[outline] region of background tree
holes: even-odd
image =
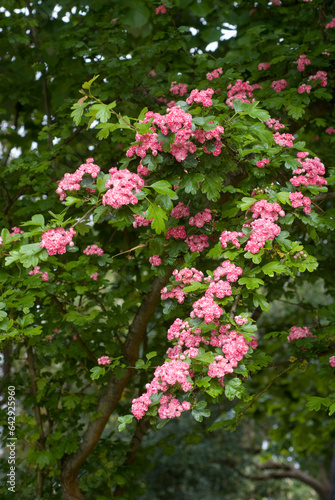
[[[240,477],[238,492],[229,484],[226,497],[242,498],[279,492],[285,499],[288,483],[250,483],[262,475],[293,477],[291,463],[301,465],[320,498],[327,498],[334,425],[332,415],[335,409],[333,371],[328,359],[334,354],[334,291],[333,272],[334,185],[333,150],[335,126],[333,89],[334,75],[334,4],[329,1],[236,2],[175,0],[162,5],[148,1],[129,2],[5,1],[1,7],[1,78],[2,148],[1,191],[3,197],[1,332],[3,359],[3,403],[7,397],[7,385],[16,386],[17,492],[22,498],[139,498],[150,483],[148,494],[164,498],[147,471],[152,464],[152,444],[168,435],[181,436],[183,444],[191,440],[183,428],[187,415],[156,434],[152,429],[168,421],[157,418],[158,399],[153,400],[147,419],[136,421],[129,415],[133,398],[141,397],[156,368],[164,363],[167,347],[166,332],[176,318],[186,319],[194,302],[209,285],[190,284],[184,305],[170,298],[161,302],[161,288],[173,285],[172,270],[194,267],[205,274],[229,259],[244,270],[238,282],[231,282],[232,294],[215,300],[226,311],[220,321],[231,323],[248,342],[257,333],[258,349],[248,353],[222,387],[217,378],[207,376],[208,365],[214,362],[214,349],[205,345],[192,362],[196,381],[186,397],[196,421],[199,442],[206,450],[213,475],[223,467]],[[250,228],[244,228],[240,249],[228,242],[225,249],[218,240],[223,231],[241,231],[255,203],[261,200],[280,204],[287,214],[279,216],[281,232],[256,253],[242,249],[250,239]],[[136,172],[142,157],[125,153],[142,145],[153,124],[162,145],[158,155],[146,151],[140,172],[147,186],[139,186],[135,205],[111,206],[107,196],[110,167]],[[167,117],[166,105],[174,99],[190,115],[198,135],[181,161],[176,143],[175,131],[144,120],[148,110]],[[320,181],[296,187],[289,182],[298,166],[297,152],[320,158],[326,167],[327,186]],[[41,248],[42,234],[55,227],[74,228],[73,243],[60,255]],[[65,181],[57,186],[66,173],[73,173],[92,156],[102,170],[97,177],[83,176],[80,190],[67,191]],[[170,215],[180,200],[189,208],[191,217],[211,209],[211,220],[200,229]],[[209,246],[199,253],[181,239],[165,238],[182,222],[191,237],[203,235]],[[192,90],[213,88],[212,102],[185,103]],[[308,328],[314,336],[286,342],[291,327]],[[246,417],[255,436],[255,449],[238,445],[247,430]],[[292,148],[274,142],[273,133],[295,134]],[[214,479],[203,484],[215,499],[223,484]],[[184,486],[192,492],[186,471],[174,490],[181,499]],[[302,191],[306,205],[294,208],[289,194]],[[311,498],[310,490],[295,483],[293,494]],[[207,339],[215,327],[194,319]],[[236,444],[236,458],[224,450],[225,440]],[[198,454],[197,450],[188,470],[200,466]],[[148,225],[136,224],[137,215],[153,221]],[[269,116],[287,127],[274,130]],[[247,326],[235,322],[238,315],[249,318]],[[250,469],[244,468],[251,453],[256,457]],[[104,355],[111,361],[104,367],[96,363]],[[6,483],[1,490],[3,498],[11,498]],[[162,259],[160,266],[151,265],[154,255]],[[222,461],[212,451],[221,448],[223,439]],[[207,427],[216,432],[205,438]],[[208,403],[214,404],[209,420]],[[6,461],[1,474],[7,477]],[[3,439],[9,428],[4,424]]]

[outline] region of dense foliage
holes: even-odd
[[[207,499],[226,498],[289,498],[333,498],[335,491],[329,473],[335,436],[334,219],[334,109],[335,9],[331,0],[272,1],[170,0],[164,4],[148,1],[5,0],[1,9],[1,187],[2,197],[0,339],[2,348],[3,442],[8,438],[7,386],[16,387],[16,493],[23,499],[193,498],[195,489],[207,491]],[[161,471],[171,467],[178,479],[173,483]],[[4,500],[13,496],[4,482],[0,490]],[[5,479],[9,466],[5,460],[1,473]],[[158,444],[167,457],[159,461]],[[231,483],[218,475],[237,479]]]

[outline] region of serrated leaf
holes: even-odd
[[[150,204],[148,208],[148,214],[147,218],[149,219],[153,219],[151,226],[156,232],[158,234],[165,232],[165,224],[164,220],[168,220],[168,217],[165,211],[160,207],[154,204]]]
[[[161,194],[169,196],[172,199],[177,199],[178,197],[176,193],[171,189],[171,185],[168,181],[160,180],[162,181],[157,181],[150,185],[149,187],[153,188],[155,191]]]

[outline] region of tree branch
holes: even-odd
[[[115,409],[120,399],[124,389],[134,373],[134,365],[138,358],[140,346],[146,331],[147,326],[160,300],[160,295],[161,289],[167,284],[172,272],[172,268],[163,278],[154,278],[151,291],[144,298],[129,328],[129,332],[125,344],[125,357],[130,364],[121,378],[117,378],[112,374],[105,390],[99,400],[96,411],[102,415],[91,423],[89,423],[83,437],[80,445],[77,451],[71,455],[64,457],[62,470],[61,481],[64,496],[64,500],[82,500],[83,497],[80,491],[77,475],[80,467],[93,450],[97,444],[110,416]]]

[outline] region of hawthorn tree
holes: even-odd
[[[235,431],[238,441],[245,418],[266,429],[257,444],[270,440],[270,449],[248,471],[228,457],[216,462],[252,480],[292,477],[313,488],[320,499],[335,497],[329,472],[334,437],[335,381],[333,246],[335,173],[332,149],[335,120],[333,101],[335,12],[333,3],[325,0],[240,1],[172,0],[162,4],[146,1],[130,2],[6,1],[1,9],[2,115],[2,156],[1,185],[3,212],[0,323],[3,358],[3,403],[7,402],[7,386],[16,387],[16,492],[23,498],[136,498],[143,493],[143,473],[149,465],[141,446],[144,437],[174,419],[192,418],[214,432]],[[323,467],[322,474],[303,458],[308,451]],[[289,454],[307,470],[299,471],[284,460]],[[12,430],[4,413],[3,440]],[[3,498],[12,498],[6,483],[1,490]],[[7,461],[1,471],[6,479]]]

